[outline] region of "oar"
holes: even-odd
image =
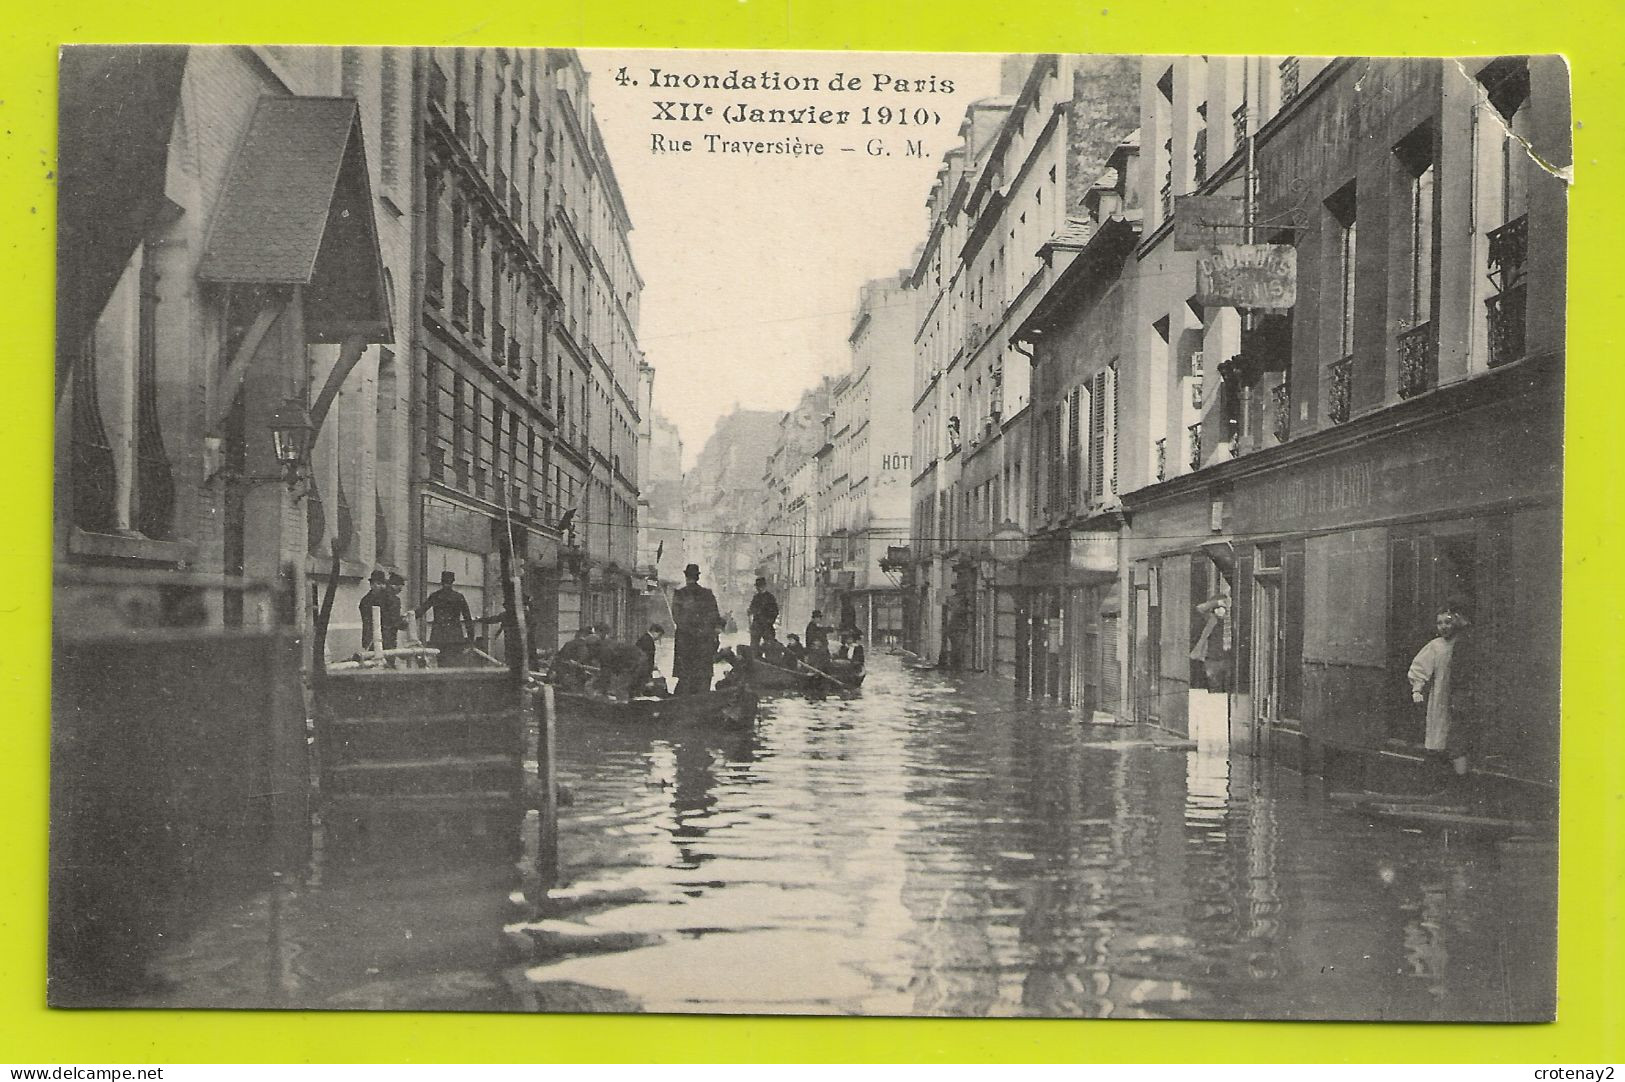
[[[858,688],[852,685],[847,684],[832,675],[807,664],[798,659],[796,663],[810,674],[825,679],[843,689],[856,692]]]

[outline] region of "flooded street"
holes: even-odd
[[[874,668],[861,700],[768,702],[755,736],[654,739],[629,732],[560,730],[563,781],[576,795],[561,840],[567,882],[627,899],[574,918],[593,929],[639,936],[634,948],[548,959],[525,972],[542,1006],[573,1001],[588,987],[645,1010],[1112,1017],[1507,1018],[1551,1003],[1550,950],[1537,930],[1553,926],[1555,851],[1550,845],[1468,844],[1376,823],[1325,798],[1320,780],[1159,743],[1125,728],[1081,725],[1067,712],[1030,707],[891,662]]]
[[[755,733],[668,735],[560,722],[561,781],[574,799],[562,812],[562,883],[540,907],[527,858],[450,863],[443,853],[353,864],[321,859],[310,877],[253,897],[167,953],[158,971],[164,990],[136,998],[151,1005],[1002,1016],[1509,1019],[1551,1009],[1555,847],[1546,841],[1479,841],[1376,822],[1326,794],[1321,781],[1244,759],[1231,763],[1161,734],[1080,722],[1066,711],[1016,705],[984,684],[902,669],[889,657],[874,665],[861,699],[766,699]]]

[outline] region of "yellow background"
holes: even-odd
[[[1625,1059],[1622,933],[1625,904],[1625,723],[1619,674],[1625,630],[1616,547],[1621,528],[1620,327],[1625,318],[1622,153],[1625,149],[1625,5],[1615,0],[1311,0],[1298,4],[1027,0],[833,0],[711,0],[637,5],[617,0],[481,0],[477,3],[260,2],[87,0],[63,7],[18,1],[6,15],[0,66],[0,229],[6,289],[0,311],[0,352],[11,389],[0,426],[0,469],[7,480],[0,533],[0,827],[7,839],[0,889],[0,1061],[52,1063],[260,1061],[810,1060],[1521,1061],[1574,1064]],[[44,1006],[50,466],[55,48],[76,41],[466,44],[750,48],[1303,54],[1567,54],[1573,69],[1576,164],[1571,213],[1570,332],[1560,975],[1559,1022],[1542,1026],[932,1020],[177,1012],[49,1012]]]

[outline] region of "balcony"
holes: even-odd
[[[1192,148],[1194,180],[1198,185],[1207,179],[1207,130],[1204,128],[1196,132]]]
[[[1488,274],[1498,292],[1505,293],[1522,285],[1526,275],[1528,216],[1524,215],[1488,233]]]
[[[523,361],[520,342],[515,338],[510,338],[507,345],[507,356],[508,370],[512,378],[518,381],[523,375]]]
[[[1521,284],[1511,289],[1491,297],[1486,301],[1489,330],[1489,366],[1496,367],[1523,358],[1526,351],[1526,319],[1527,285]]]
[[[1295,56],[1288,56],[1278,65],[1280,80],[1280,102],[1283,107],[1294,99],[1300,93],[1300,65],[1299,58]]]
[[[452,320],[455,325],[466,330],[468,325],[470,294],[468,287],[460,281],[455,281],[453,287]]]
[[[489,339],[493,363],[498,367],[504,367],[507,338],[506,329],[500,322],[493,318],[490,324],[490,332]]]
[[[1330,421],[1335,424],[1345,423],[1351,415],[1352,395],[1352,377],[1353,359],[1351,355],[1333,363],[1327,367],[1328,382],[1327,393],[1327,414]]]
[[[1200,421],[1187,426],[1190,453],[1189,458],[1189,469],[1193,472],[1201,470],[1203,450],[1201,437],[1202,433],[1202,425]]]
[[[1159,203],[1161,219],[1165,221],[1172,217],[1173,209],[1173,190],[1171,178],[1164,181],[1160,189],[1159,198]]]
[[[1430,321],[1396,336],[1399,356],[1398,393],[1401,398],[1407,399],[1433,389],[1438,384],[1438,367],[1437,346]]]
[[[474,299],[472,303],[472,309],[470,327],[470,333],[476,340],[483,341],[486,327],[486,308],[480,300]]]
[[[1160,482],[1167,480],[1167,438],[1163,437],[1156,440],[1155,445],[1155,481]]]
[[[1284,381],[1273,388],[1273,422],[1272,429],[1275,439],[1279,442],[1285,442],[1289,438],[1291,423],[1291,402],[1290,385]]]
[[[1243,104],[1232,111],[1233,135],[1235,146],[1239,150],[1247,140],[1248,130],[1247,106]]]

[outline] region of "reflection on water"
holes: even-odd
[[[575,796],[562,815],[563,884],[541,903],[525,862],[418,860],[329,865],[231,911],[165,957],[167,991],[141,997],[150,1004],[507,1010],[601,1010],[1130,1017],[1521,1019],[1549,1017],[1554,1004],[1555,850],[1549,843],[1472,842],[1375,823],[1325,797],[1320,781],[1124,728],[1083,724],[1064,711],[1012,705],[1007,693],[896,668],[883,658],[855,701],[767,701],[756,733],[670,735],[561,723],[561,781]]]
[[[1500,847],[1405,832],[1326,801],[1318,781],[1201,749],[1170,748],[1131,730],[1084,725],[1063,711],[1023,707],[936,676],[877,666],[860,701],[771,702],[754,738],[651,738],[628,732],[562,730],[564,782],[577,796],[563,838],[567,882],[636,897],[573,914],[579,942],[543,952],[524,972],[539,1004],[579,1002],[585,988],[654,1011],[788,1011],[973,1015],[1244,1017],[1528,1018],[1551,1012],[1555,857],[1550,846]],[[596,933],[641,933],[634,950],[597,950]]]

